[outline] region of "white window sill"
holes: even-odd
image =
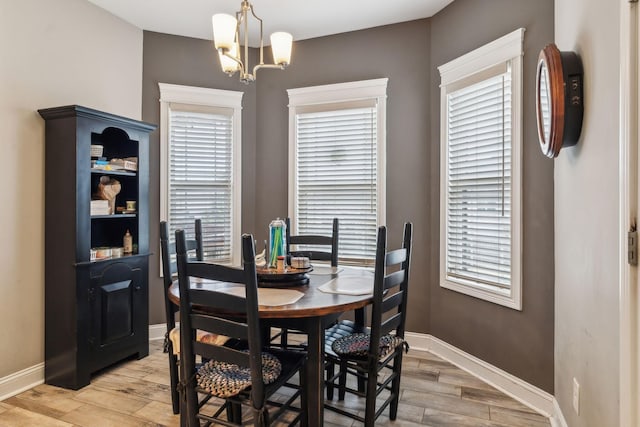
[[[511,290],[483,284],[469,282],[469,284],[465,284],[445,279],[441,281],[440,285],[441,287],[474,297],[480,299],[520,311],[522,310],[522,306],[521,295]]]

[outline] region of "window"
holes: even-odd
[[[204,256],[222,263],[240,264],[240,192],[241,186],[240,129],[242,92],[226,91],[213,89],[181,86],[160,83],[161,125],[161,220],[168,220],[171,235],[178,229],[183,229],[192,236],[196,217],[202,219]]]
[[[339,259],[342,264],[374,265],[377,226],[385,223],[385,131],[387,78],[371,80],[295,89],[289,89],[289,121],[290,125],[289,146],[289,215],[292,219],[292,234],[326,234],[330,232],[333,218],[338,217],[340,222],[339,241]]]
[[[491,43],[439,67],[441,78],[441,148],[440,283],[443,287],[520,310],[521,306],[521,230],[522,61],[524,29],[519,29]]]

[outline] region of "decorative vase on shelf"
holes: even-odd
[[[271,268],[277,268],[277,264],[278,256],[286,256],[286,222],[278,218],[269,224],[269,259],[268,266]]]

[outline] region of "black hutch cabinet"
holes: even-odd
[[[157,126],[76,105],[38,110],[46,122],[45,175],[45,383],[76,390],[88,384],[92,373],[127,357],[144,358],[148,353],[148,326],[149,188],[149,134]],[[123,238],[127,232],[131,235],[132,250],[123,251]]]

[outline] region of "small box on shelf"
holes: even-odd
[[[91,157],[98,158],[102,156],[103,152],[103,145],[97,145],[91,144],[90,147],[90,153]]]
[[[114,158],[109,161],[109,166],[114,170],[137,171],[137,157],[130,157],[122,159],[118,158]]]
[[[111,214],[110,208],[108,200],[91,200],[90,205],[90,215],[92,216],[103,215],[107,215]]]

